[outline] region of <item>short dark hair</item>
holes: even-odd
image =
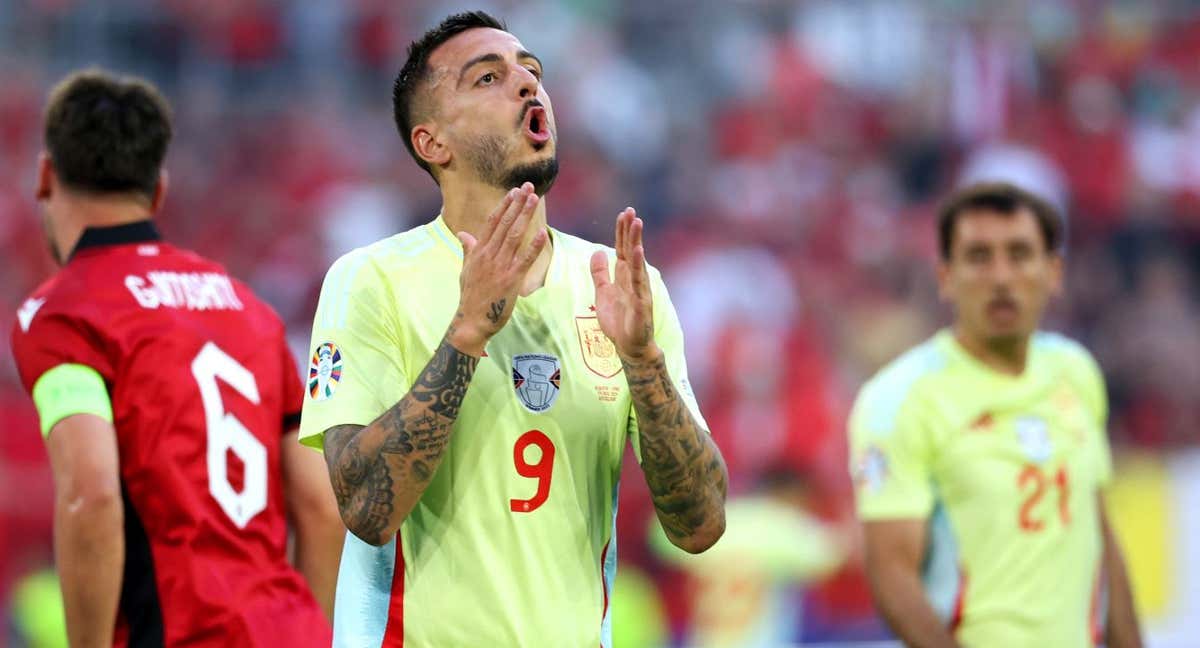
[[[958,190],[946,199],[938,213],[938,239],[941,258],[948,261],[951,257],[951,250],[956,223],[964,212],[975,210],[986,210],[1007,214],[1014,214],[1023,208],[1029,209],[1036,219],[1048,252],[1058,252],[1062,242],[1062,219],[1058,211],[1052,204],[1036,195],[1012,184],[1003,182],[985,182],[970,185]]]
[[[394,81],[392,94],[394,119],[398,131],[407,149],[417,164],[433,175],[431,167],[415,152],[411,135],[412,127],[417,118],[417,91],[428,77],[431,71],[428,65],[428,60],[433,51],[456,35],[474,28],[489,28],[507,31],[506,24],[481,10],[450,15],[409,45],[407,59]]]
[[[51,90],[45,114],[44,141],[56,173],[62,183],[73,189],[93,193],[114,193],[139,192],[153,198],[172,131],[169,104],[151,83],[134,77],[116,77],[95,67],[71,74]]]

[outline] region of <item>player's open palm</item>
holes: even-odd
[[[641,360],[653,354],[655,347],[653,336],[653,301],[642,239],[643,223],[633,208],[626,208],[617,217],[615,242],[616,258],[615,272],[610,275],[607,254],[602,251],[595,252],[591,259],[591,272],[596,292],[595,305],[601,330],[613,341],[622,360]]]
[[[479,352],[488,339],[501,330],[512,314],[521,283],[548,240],[545,230],[534,233],[531,238],[527,236],[539,199],[531,183],[526,182],[522,187],[509,191],[487,220],[484,231],[479,239],[466,232],[456,233],[464,248],[464,257],[460,280],[459,316],[454,326],[466,329],[478,338]]]

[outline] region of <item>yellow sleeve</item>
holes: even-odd
[[[655,341],[663,351],[668,372],[677,391],[697,423],[705,430],[710,430],[701,412],[693,390],[689,381],[685,355],[683,331],[665,285],[658,270],[652,267],[648,267],[652,290],[655,330]],[[629,432],[634,451],[639,461],[641,460],[639,430],[636,413],[631,406],[630,411]]]
[[[1096,446],[1098,476],[1098,482],[1102,485],[1107,484],[1112,479],[1112,460],[1107,431],[1109,408],[1106,384],[1102,371],[1095,359],[1084,347],[1078,346],[1079,361],[1074,365],[1074,371],[1078,373],[1077,381],[1082,385],[1089,409],[1094,416],[1097,432]]]
[[[882,519],[927,518],[935,504],[932,477],[932,445],[927,426],[921,422],[920,403],[911,397],[911,381],[883,375],[869,382],[859,394],[850,417],[851,468],[859,517],[864,520]]]
[[[323,284],[313,325],[309,366],[299,434],[300,443],[322,449],[324,432],[334,426],[351,424],[366,426],[402,398],[411,385],[401,363],[403,355],[395,317],[398,306],[390,296],[390,291],[364,250],[358,250],[339,259],[329,270]]]

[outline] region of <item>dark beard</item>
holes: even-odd
[[[525,182],[530,182],[534,187],[535,193],[539,196],[545,196],[555,182],[558,171],[558,164],[556,156],[539,161],[517,166],[507,170],[503,177],[503,181],[499,186],[505,189],[521,186]]]
[[[466,157],[484,182],[506,191],[520,186],[525,182],[530,182],[534,187],[535,194],[543,197],[554,184],[558,171],[557,156],[535,162],[507,168],[500,166],[507,153],[500,138],[484,137],[476,141],[475,145],[466,149]]]

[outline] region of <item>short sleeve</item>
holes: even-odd
[[[863,520],[925,518],[931,513],[934,502],[932,475],[932,446],[927,427],[920,418],[920,403],[911,397],[910,386],[893,385],[885,378],[875,378],[862,389],[851,413],[849,428],[851,467],[858,516]]]
[[[1083,396],[1095,423],[1096,435],[1097,482],[1102,485],[1107,484],[1112,479],[1112,464],[1111,451],[1108,436],[1108,419],[1109,409],[1106,384],[1101,368],[1092,355],[1083,346],[1078,347],[1079,360],[1074,365],[1078,383],[1082,386]]]
[[[668,373],[672,379],[674,386],[691,414],[702,429],[709,430],[708,426],[701,412],[689,380],[685,352],[684,338],[682,328],[666,287],[659,272],[653,268],[649,268],[654,308],[655,332],[655,341],[663,351]],[[640,438],[636,412],[631,408],[630,413],[629,432],[635,453],[640,461]]]
[[[300,422],[304,396],[304,389],[296,363],[295,359],[287,343],[286,336],[283,336],[280,344],[282,377],[280,383],[283,387],[282,398],[282,424],[283,433],[287,434],[296,428]]]
[[[324,281],[314,321],[299,437],[303,444],[322,449],[324,431],[339,425],[367,425],[402,398],[410,385],[401,363],[402,354],[398,333],[388,316],[396,310],[383,279],[364,252],[360,250],[343,257],[332,266]]]
[[[37,313],[29,323],[27,329],[18,326],[14,327],[11,342],[14,356],[22,382],[27,392],[32,392],[33,387],[44,373],[61,364],[74,364],[86,366],[97,372],[110,385],[114,379],[114,370],[108,354],[103,351],[110,346],[104,340],[102,334],[86,321],[67,313],[50,311],[46,308],[42,313]]]
[[[115,376],[110,357],[103,351],[107,346],[100,332],[85,321],[68,313],[51,310],[48,305],[28,319],[14,327],[11,340],[13,353],[23,385],[34,399],[38,412],[41,431],[45,437],[59,420],[77,414],[93,414],[112,422],[112,414],[109,388]]]

